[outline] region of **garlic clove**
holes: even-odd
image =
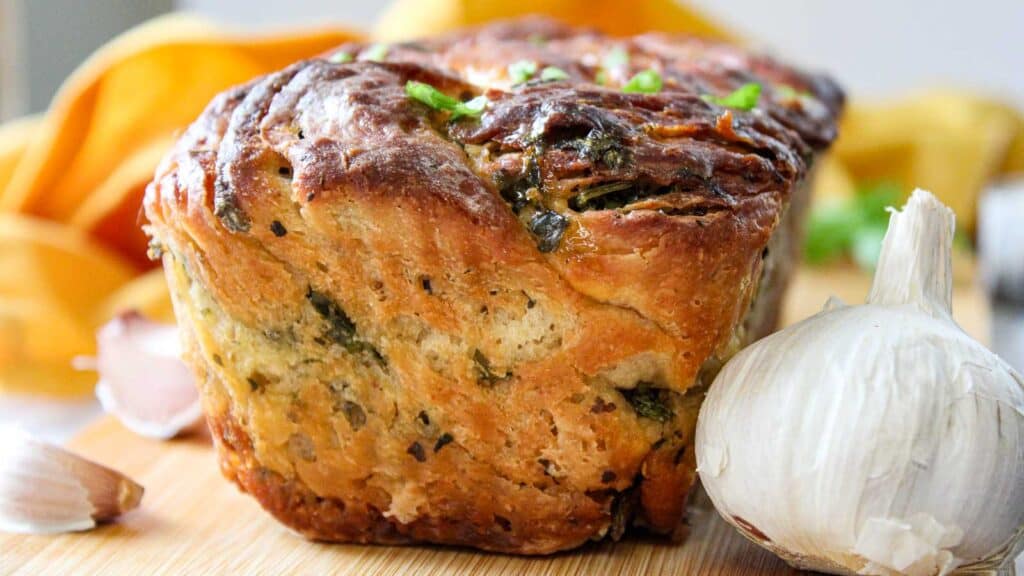
[[[143,487],[116,471],[85,459],[61,448],[38,441],[15,429],[0,430],[0,530],[21,533],[53,533],[93,529],[97,522],[109,520],[137,507],[143,495]]]
[[[96,389],[96,394],[105,411],[117,417],[126,427],[143,436],[162,439],[171,438],[198,423],[202,416],[199,396],[192,374],[180,358],[181,350],[176,326],[152,322],[136,312],[128,312],[115,317],[97,332],[98,355],[94,363],[100,377]],[[87,362],[79,362],[83,367]]]

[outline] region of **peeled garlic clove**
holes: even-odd
[[[143,436],[164,439],[170,438],[199,422],[202,415],[199,396],[191,373],[180,358],[181,350],[176,326],[149,321],[136,312],[128,312],[115,317],[97,332],[98,355],[94,363],[99,375],[96,394],[105,411],[117,417],[126,427]]]
[[[85,459],[61,448],[38,441],[17,430],[0,430],[0,530],[21,533],[51,533],[86,530],[93,528],[98,521],[110,520],[139,506],[143,493],[143,487],[116,471]]]

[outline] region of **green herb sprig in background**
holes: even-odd
[[[804,258],[811,265],[822,265],[832,262],[844,256],[850,256],[862,269],[873,270],[877,263],[882,241],[888,226],[889,218],[887,207],[898,205],[902,196],[900,188],[892,182],[883,182],[860,187],[852,197],[826,200],[813,208],[808,221],[804,244]]]
[[[861,268],[868,271],[874,270],[877,265],[883,239],[887,231],[890,217],[888,208],[900,205],[905,196],[898,184],[887,181],[859,186],[853,196],[848,198],[828,199],[813,207],[807,222],[803,251],[805,261],[811,265],[826,265],[848,256]],[[954,237],[954,249],[969,251],[973,249],[970,239],[958,230]]]

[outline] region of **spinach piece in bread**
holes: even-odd
[[[581,191],[570,199],[570,207],[575,210],[582,211],[596,207],[605,208],[604,204],[596,202],[601,199],[610,194],[627,190],[632,190],[636,187],[634,182],[624,181],[613,181],[588,188]]]
[[[386,369],[387,361],[374,346],[358,338],[355,323],[335,301],[325,294],[308,287],[306,297],[316,312],[327,322],[328,326],[323,335],[327,340],[343,347],[350,353],[366,352],[378,364]]]
[[[535,214],[531,219],[529,223],[530,230],[537,239],[539,251],[547,253],[554,251],[558,247],[568,225],[568,219],[554,211],[549,210]]]
[[[340,405],[340,410],[353,430],[356,431],[362,428],[366,423],[367,417],[364,409],[357,403],[345,399]]]
[[[473,358],[474,369],[477,375],[478,383],[491,386],[501,381],[506,380],[511,377],[511,373],[507,372],[501,375],[495,373],[488,358],[478,349],[474,350]]]
[[[655,388],[649,382],[640,382],[634,389],[622,389],[620,392],[639,417],[654,420],[660,423],[665,423],[673,417],[673,413],[668,404],[667,391]]]
[[[612,169],[620,169],[626,166],[630,160],[630,154],[623,142],[624,136],[610,131],[594,128],[589,131],[586,136],[558,143],[556,147],[576,150],[581,157],[596,163],[600,162]]]
[[[216,189],[214,197],[214,214],[229,231],[234,232],[248,232],[251,226],[251,219],[242,209],[238,204],[237,195],[230,190],[219,178],[215,185]]]
[[[406,452],[414,457],[417,461],[421,463],[426,461],[426,454],[424,449],[419,442],[414,442],[407,448]]]
[[[351,351],[356,342],[356,325],[340,306],[325,294],[314,290],[310,287],[307,292],[306,297],[316,312],[328,322],[328,329],[325,335],[330,340],[347,348]]]
[[[434,446],[433,450],[436,454],[442,448],[448,444],[454,441],[454,437],[449,433],[445,432],[438,438]]]

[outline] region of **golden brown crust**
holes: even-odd
[[[615,42],[547,22],[505,23],[443,39],[391,47],[384,62],[306,61],[219,96],[162,164],[145,200],[152,234],[161,246],[189,361],[197,372],[224,471],[279,519],[309,537],[341,541],[396,543],[421,540],[527,554],[549,553],[609,534],[616,537],[630,520],[662,534],[677,530],[695,470],[690,442],[700,396],[691,388],[743,340],[739,328],[757,288],[766,248],[814,153],[831,141],[842,95],[828,82],[722,46],[659,36],[625,39],[630,65],[610,72],[607,86],[594,85],[595,58]],[[481,118],[454,120],[405,96],[408,80],[424,81],[460,99],[484,93],[491,103]],[[709,104],[700,95],[726,91],[753,77],[810,92],[794,105],[769,86],[759,108],[748,113]],[[525,57],[566,70],[570,80],[508,86],[506,65]],[[620,87],[632,71],[658,67],[667,85],[660,94],[622,94]],[[546,36],[540,47],[530,37],[538,31]],[[364,46],[341,48],[358,55]]]
[[[405,544],[419,541],[449,543],[496,551],[521,550],[540,537],[567,542],[583,543],[607,522],[599,507],[585,504],[577,509],[576,515],[545,523],[539,518],[525,528],[509,529],[510,521],[497,514],[481,499],[470,506],[463,502],[451,502],[440,514],[419,517],[406,524],[387,517],[373,504],[357,500],[349,505],[342,498],[320,497],[302,482],[286,478],[262,466],[256,459],[247,433],[229,416],[209,419],[209,423],[221,453],[221,463],[225,476],[259,501],[264,508],[282,522],[303,535],[317,540],[385,544]],[[447,491],[458,492],[454,486],[448,486]],[[442,484],[435,489],[446,490]]]

